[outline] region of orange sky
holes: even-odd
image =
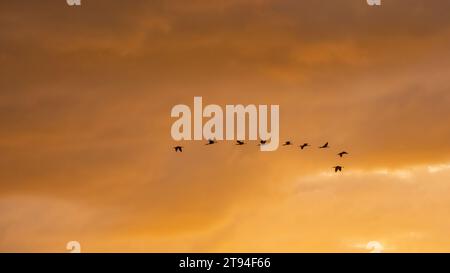
[[[449,228],[450,195],[450,54],[450,2],[446,0],[385,0],[382,7],[370,7],[362,0],[232,0],[222,1],[192,0],[155,1],[83,0],[81,7],[70,7],[62,0],[35,1],[0,1],[0,252],[64,252],[67,241],[80,241],[83,251],[204,252],[367,252],[366,243],[378,240],[387,252],[450,252]],[[255,144],[238,147],[227,141],[207,148],[201,142],[185,142],[186,152],[173,153],[170,111],[175,104],[193,104],[193,96],[202,96],[205,104],[280,104],[280,141],[310,142],[315,148],[301,152],[294,147],[281,147],[277,152],[261,153]],[[343,173],[333,174],[331,167],[339,163],[345,166]],[[346,149],[351,155],[341,161],[335,154]],[[331,149],[323,152],[315,147],[330,141]]]

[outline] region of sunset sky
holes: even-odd
[[[66,252],[66,242],[79,240],[83,252],[368,252],[366,246],[369,241],[379,241],[387,252],[450,252],[450,0],[383,0],[382,7],[369,7],[365,0],[131,0],[82,0],[82,7],[69,7],[64,0],[16,1],[1,0],[0,5],[0,252]],[[205,146],[203,141],[180,142],[185,149],[184,153],[174,153],[173,146],[181,144],[171,139],[170,130],[174,119],[169,115],[173,106],[179,104],[192,106],[194,96],[202,96],[204,104],[280,104],[280,141],[291,140],[297,145],[307,141],[313,146],[303,151],[295,147],[281,147],[275,152],[260,152],[255,142],[241,147],[225,141],[213,146]],[[337,163],[344,166],[343,173],[334,173],[332,169]],[[350,154],[341,160],[335,155],[344,149]],[[316,148],[328,141],[331,148],[324,151]]]

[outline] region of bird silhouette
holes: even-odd
[[[209,138],[208,143],[204,144],[207,145],[212,145],[217,143],[217,141],[212,139],[210,139]]]
[[[236,141],[236,145],[242,146],[240,145],[245,145],[245,142],[243,141],[238,141],[240,140]]]
[[[265,140],[260,140],[260,144],[259,142],[258,146],[264,145],[268,142]]]
[[[307,144],[309,143],[305,143],[299,146],[302,150],[307,147],[311,145]]]
[[[284,146],[288,146],[292,145],[292,142],[291,141],[287,141],[282,145]]]
[[[183,152],[183,147],[181,146],[176,146],[174,147],[175,151],[176,152]]]
[[[322,146],[318,148],[324,149],[322,148],[329,148],[328,144],[329,145],[328,141],[327,143],[326,143]]]
[[[335,166],[333,167],[335,170],[335,172],[339,172],[337,171],[342,172],[343,167],[341,166]]]
[[[337,154],[342,158],[344,155],[348,155],[348,153],[344,151]]]

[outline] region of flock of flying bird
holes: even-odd
[[[343,166],[338,165],[333,167],[331,168],[333,168],[335,172],[342,172]],[[184,147],[182,146],[176,146],[172,148],[174,148],[175,152],[183,152]],[[310,144],[306,143],[303,144],[298,146],[301,150],[311,146]],[[325,149],[330,148],[329,144],[327,141],[325,144],[317,148],[321,149]],[[337,154],[340,158],[342,158],[349,153],[345,151],[343,151]],[[205,145],[212,145],[217,143],[217,141],[215,140],[210,139]],[[241,146],[247,144],[243,141],[237,140],[235,145]],[[294,142],[290,141],[286,141],[282,146],[292,146]],[[260,140],[258,146],[263,145],[264,145],[268,142],[265,140]]]

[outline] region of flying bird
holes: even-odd
[[[337,154],[342,158],[344,155],[348,155],[348,153],[344,151]]]
[[[337,171],[342,172],[342,168],[344,167],[341,166],[336,166],[332,167],[335,169],[335,172],[339,172]]]
[[[264,145],[268,142],[265,140],[260,140],[260,144],[259,142],[258,146]]]
[[[217,143],[217,141],[215,140],[209,139],[207,144],[204,145],[212,145]]]
[[[236,145],[242,146],[240,145],[245,145],[245,142],[243,141],[239,141],[239,139],[236,143]]]
[[[175,152],[183,152],[183,147],[181,146],[177,146],[173,148],[175,149]]]
[[[307,144],[309,143],[305,143],[299,146],[302,150],[307,147],[311,145]]]
[[[292,142],[291,141],[287,141],[282,145],[284,146],[288,146],[292,145]]]
[[[324,146],[318,147],[322,149],[325,148],[329,148],[328,143],[328,142],[323,145]]]

